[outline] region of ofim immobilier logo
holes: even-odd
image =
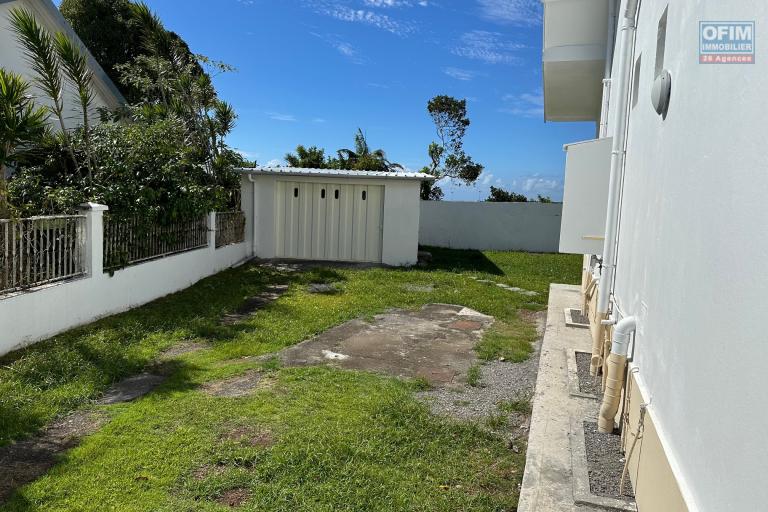
[[[699,62],[703,64],[753,64],[755,60],[755,46],[754,42],[755,32],[755,22],[727,22],[701,21],[700,26],[700,41]]]

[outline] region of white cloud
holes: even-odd
[[[294,115],[275,112],[267,112],[266,114],[270,119],[278,121],[287,122],[296,122],[297,120]]]
[[[483,172],[481,176],[482,176],[481,185],[485,186],[489,185],[494,178],[494,175],[491,173]]]
[[[310,32],[310,34],[320,39],[333,48],[340,54],[354,64],[362,64],[366,61],[360,54],[358,50],[351,44],[345,41],[335,34],[322,34],[314,32]]]
[[[268,167],[280,167],[284,165],[282,161],[278,159],[271,159],[263,166]]]
[[[322,118],[316,118],[312,119],[312,122],[317,124],[321,124],[326,122],[326,119]]]
[[[479,60],[491,64],[513,64],[518,63],[522,60],[515,54],[519,51],[527,46],[505,40],[502,33],[479,30],[475,30],[464,33],[461,37],[459,45],[453,49],[453,54],[463,57],[475,60]]]
[[[540,24],[542,19],[542,13],[540,0],[478,0],[482,15],[487,19],[499,23],[509,23],[533,25]]]
[[[336,4],[318,9],[324,14],[345,22],[366,24],[399,36],[404,36],[413,32],[414,28],[410,23],[396,20],[387,15],[364,9],[356,9]]]
[[[542,117],[544,110],[544,102],[542,90],[538,90],[532,93],[524,93],[516,95],[512,94],[508,94],[503,97],[504,105],[499,111],[522,117]]]
[[[475,72],[463,69],[452,67],[448,67],[443,69],[444,74],[455,79],[463,81],[470,81],[476,76]]]

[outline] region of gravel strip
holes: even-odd
[[[621,435],[599,433],[597,424],[593,422],[584,422],[585,442],[587,462],[590,484],[590,491],[596,495],[608,497],[634,498],[634,494],[627,480],[624,491],[619,497],[619,486],[625,460],[621,450]]]
[[[540,339],[534,343],[534,351],[527,360],[519,363],[492,361],[481,364],[480,386],[476,387],[469,386],[437,388],[419,393],[418,396],[428,404],[433,414],[448,416],[463,420],[481,420],[501,414],[498,405],[503,402],[532,399],[538,368],[541,343]],[[508,414],[509,418],[507,427],[528,430],[529,414],[513,412]],[[547,313],[542,312],[535,315],[540,334],[542,334]]]
[[[590,374],[590,370],[591,354],[583,352],[576,352],[576,360],[579,385],[579,390],[583,393],[589,393],[601,397],[602,395],[602,380],[599,376],[595,377]]]

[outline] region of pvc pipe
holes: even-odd
[[[614,325],[612,340],[611,352],[607,360],[605,376],[605,388],[598,421],[598,430],[602,433],[611,433],[614,429],[614,420],[620,404],[629,344],[632,334],[636,331],[637,323],[636,317],[630,316],[623,319]]]
[[[639,0],[628,0],[623,16],[621,35],[621,44],[618,63],[618,75],[615,89],[617,114],[612,146],[609,186],[608,205],[606,216],[606,231],[603,252],[603,274],[599,284],[598,313],[607,316],[616,262],[616,247],[618,216],[618,208],[620,197],[621,175],[624,165],[626,150],[626,134],[628,123],[628,108],[631,64],[630,60],[633,49]]]

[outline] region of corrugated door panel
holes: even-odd
[[[313,185],[312,194],[313,213],[312,216],[312,245],[311,258],[317,260],[326,259],[325,251],[326,239],[326,226],[327,218],[326,213],[328,202],[328,186],[330,185],[319,183]]]
[[[299,231],[300,225],[300,184],[295,182],[285,182],[285,217],[284,228],[285,232],[284,257],[293,258],[299,257],[299,245],[300,235]]]
[[[285,182],[279,181],[276,183],[275,202],[275,247],[275,253],[277,257],[285,257],[285,206],[286,202],[285,191],[286,186]]]
[[[352,260],[353,234],[354,196],[354,187],[351,185],[340,185],[340,192],[339,207],[340,205],[338,236],[339,242],[338,259],[345,261]]]
[[[329,184],[326,193],[327,200],[326,203],[326,219],[325,252],[324,259],[331,260],[339,260],[339,227],[341,186],[337,184]]]
[[[298,254],[298,258],[305,259],[312,259],[313,221],[313,193],[314,184],[303,182],[299,184],[299,195],[298,199],[299,205]]]
[[[381,262],[382,256],[382,226],[383,210],[384,188],[381,186],[367,186],[368,195],[367,199],[366,236],[365,260],[371,262]]]
[[[354,201],[352,235],[352,260],[357,261],[365,261],[366,251],[367,207],[368,202],[367,191],[368,186],[362,185],[353,185]]]

